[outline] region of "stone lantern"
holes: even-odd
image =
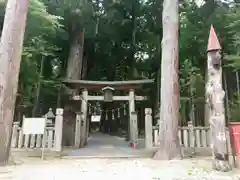
[[[102,90],[104,93],[104,101],[107,102],[112,102],[113,100],[113,92],[115,89],[111,87],[107,86],[107,87],[102,88]]]
[[[50,108],[48,112],[44,115],[46,117],[47,121],[47,126],[53,126],[53,121],[55,118],[55,116],[52,111],[52,108]]]

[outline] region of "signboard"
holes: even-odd
[[[100,122],[101,118],[101,116],[99,115],[93,115],[95,116],[91,116],[91,122]]]
[[[44,134],[45,130],[46,123],[46,119],[44,118],[24,118],[23,120],[23,124],[22,128],[23,130],[23,134]]]

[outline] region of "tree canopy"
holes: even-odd
[[[41,89],[39,101],[37,103],[40,109],[57,103],[60,89],[62,89],[61,80],[65,78],[68,58],[74,35],[77,29],[84,29],[84,45],[83,60],[86,64],[86,75],[85,79],[92,80],[117,80],[140,79],[154,78],[159,82],[159,74],[161,62],[162,16],[162,0],[78,0],[30,0],[30,4],[27,22],[22,59],[18,92],[17,104],[32,109],[36,104],[36,95],[38,87],[38,82],[41,81]],[[189,86],[193,87],[194,94],[195,99],[204,98],[204,77],[206,65],[206,51],[208,34],[210,25],[213,24],[220,39],[223,50],[224,57],[223,62],[228,66],[235,69],[239,69],[240,27],[239,22],[240,12],[239,4],[234,1],[229,2],[212,0],[204,1],[200,4],[196,1],[192,0],[181,0],[179,5],[180,9],[180,58],[180,70],[179,70],[182,100],[190,98]],[[4,4],[2,4],[0,14],[1,23],[3,22],[4,12]],[[151,94],[154,98],[158,92],[156,86]],[[43,65],[41,74],[41,64]]]

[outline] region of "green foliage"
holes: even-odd
[[[41,1],[37,0],[30,0],[28,17],[24,43],[24,47],[22,57],[22,61],[21,65],[20,74],[19,91],[20,103],[28,106],[31,105],[34,99],[37,82],[40,81],[39,71],[42,58],[50,57],[54,58],[56,56],[56,52],[60,49],[53,42],[49,41],[52,35],[53,38],[60,30],[62,26],[59,22],[62,18],[58,16],[52,15],[48,13],[45,5]]]
[[[161,64],[162,15],[162,6],[163,0],[144,0],[139,1],[133,0],[83,0],[79,1],[73,0],[30,0],[27,26],[25,35],[23,55],[20,74],[19,89],[20,104],[31,106],[33,104],[36,94],[37,82],[41,81],[42,85],[41,93],[42,99],[51,97],[56,99],[57,94],[60,88],[61,81],[64,77],[69,51],[69,46],[76,29],[84,29],[85,33],[84,46],[84,58],[86,58],[88,69],[87,78],[90,80],[125,80],[133,78],[139,79],[154,78],[160,81],[156,76]],[[180,39],[179,44],[180,52],[179,56],[180,64],[179,70],[181,91],[182,101],[182,107],[184,107],[183,101],[193,98],[196,100],[203,99],[204,95],[204,77],[206,65],[206,50],[210,24],[213,24],[219,37],[224,53],[224,59],[229,60],[228,65],[236,68],[240,67],[239,59],[240,43],[240,9],[237,3],[229,4],[219,1],[210,0],[204,1],[201,7],[195,1],[183,0],[180,3]],[[43,73],[40,78],[40,74],[41,59],[44,59]],[[3,6],[0,11],[3,22]],[[133,72],[134,76],[129,76],[129,71]],[[152,91],[151,94],[156,94],[156,91]]]
[[[240,31],[239,32],[240,26],[240,8],[238,3],[234,4],[227,15],[228,19],[228,26],[227,26],[229,31],[232,35],[233,36],[233,40],[229,42],[229,46],[232,47],[232,51],[228,53],[226,53],[225,58],[227,60],[228,60],[227,66],[233,67],[235,69],[240,69]]]
[[[229,104],[229,117],[230,115],[229,120],[232,121],[240,121],[240,95],[239,93],[235,93],[233,96],[233,97],[230,103]]]

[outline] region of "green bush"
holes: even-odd
[[[240,121],[240,95],[239,93],[235,93],[233,96],[233,100],[230,102],[229,107],[229,119],[230,121],[234,121],[235,122]]]

